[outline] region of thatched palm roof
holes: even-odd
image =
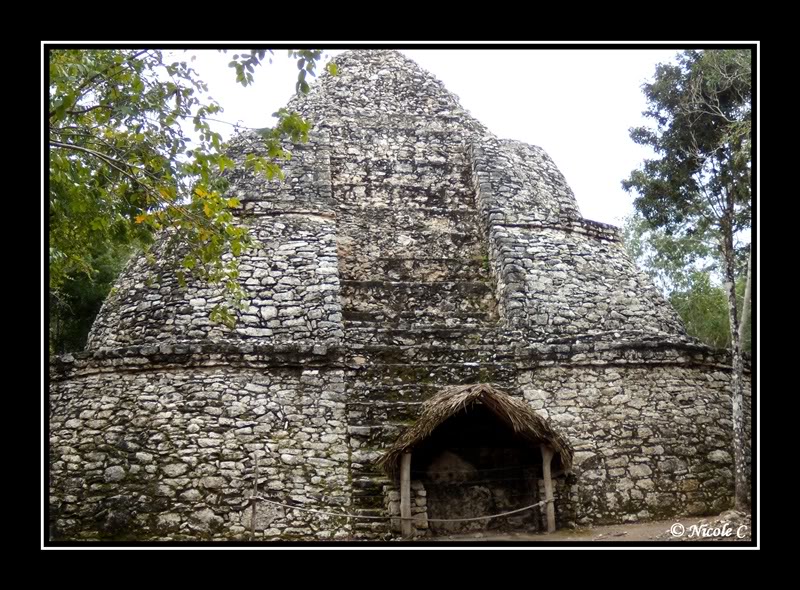
[[[430,436],[439,425],[449,418],[475,404],[482,404],[513,431],[517,435],[536,444],[545,443],[552,447],[564,471],[569,471],[572,466],[573,452],[568,442],[550,426],[549,422],[540,416],[523,401],[512,397],[489,383],[476,384],[447,387],[422,404],[422,413],[414,425],[403,433],[378,462],[387,474],[394,476],[398,471],[401,454],[411,449]]]

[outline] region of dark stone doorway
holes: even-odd
[[[542,456],[539,446],[514,434],[508,426],[482,404],[476,403],[446,420],[423,442],[414,450],[411,467],[411,479],[422,481],[427,492],[428,519],[471,518],[506,512],[536,503],[540,498],[538,483],[542,477]],[[523,530],[531,532],[539,531],[540,513],[539,507],[511,515],[494,519],[463,522],[430,522],[430,529],[435,534],[454,534],[485,531]]]

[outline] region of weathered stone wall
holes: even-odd
[[[294,350],[289,354],[273,348],[253,349],[249,354],[197,347],[195,351],[131,349],[123,355],[72,360],[59,366],[51,385],[50,448],[50,512],[56,538],[100,537],[125,539],[250,538],[251,514],[248,499],[253,489],[256,455],[259,463],[259,492],[270,499],[297,506],[349,508],[349,464],[343,373],[328,356]],[[284,509],[261,503],[257,511],[256,538],[341,538],[349,535],[348,521]]]
[[[664,518],[678,514],[714,514],[732,506],[733,477],[731,401],[729,392],[730,357],[701,348],[652,342],[645,345],[586,344],[579,353],[536,350],[530,358],[530,369],[519,371],[518,383],[523,397],[569,439],[575,450],[575,467],[572,474],[559,482],[557,506],[562,523],[596,524]],[[748,440],[750,433],[750,373],[745,375],[745,418]]]
[[[678,514],[706,514],[729,507],[732,485],[727,359],[701,349],[591,345],[567,351],[560,345],[511,350],[500,339],[470,345],[428,335],[428,342],[401,346],[364,345],[343,359],[305,347],[254,347],[244,356],[234,346],[213,348],[171,346],[134,348],[114,353],[85,355],[55,368],[51,390],[51,508],[58,534],[79,538],[82,533],[135,538],[249,538],[250,511],[246,504],[254,479],[253,453],[259,454],[261,494],[270,499],[320,509],[330,507],[367,516],[383,516],[391,484],[373,465],[383,451],[418,414],[420,404],[448,384],[491,381],[524,398],[566,436],[576,450],[575,472],[557,480],[556,503],[559,526],[657,518]],[[358,521],[347,527],[344,520],[295,512],[290,515],[261,503],[257,515],[257,535],[272,538],[347,536],[371,538],[389,533],[389,521]],[[333,368],[342,360],[349,369]]]
[[[337,207],[339,258],[343,315],[349,322],[375,322],[402,326],[492,322],[495,318],[494,288],[489,284],[487,253],[469,174],[469,164],[465,146],[485,132],[437,81],[400,56],[371,51],[354,59],[343,58],[340,78],[328,79],[294,105],[307,117],[321,121],[331,141],[331,185]],[[358,80],[371,82],[356,96],[341,90]]]
[[[285,177],[284,182],[277,178],[268,181],[246,163],[249,155],[267,156],[263,143],[256,133],[248,132],[233,138],[226,153],[234,160],[236,167],[225,171],[225,178],[230,183],[229,194],[241,200],[243,213],[248,214],[270,213],[275,214],[296,212],[326,214],[334,213],[330,175],[330,138],[325,131],[316,131],[309,134],[309,142],[284,146],[290,153],[290,159],[279,161]]]
[[[499,140],[492,137],[484,137],[470,146],[473,180],[483,214],[491,221],[503,225],[547,221],[552,223],[582,219],[573,192],[551,158],[539,147],[512,140]]]
[[[132,263],[103,309],[88,340],[90,349],[169,341],[252,339],[268,342],[311,340],[334,343],[343,336],[343,320],[404,327],[426,325],[492,325],[499,317],[511,326],[527,328],[528,339],[625,331],[670,334],[684,333],[676,315],[626,256],[615,229],[581,219],[573,194],[555,165],[539,147],[495,139],[459,106],[440,83],[397,54],[371,52],[343,58],[341,78],[325,77],[310,94],[291,105],[321,124],[308,145],[290,147],[294,157],[285,164],[286,182],[266,181],[246,166],[247,154],[263,152],[256,135],[247,133],[233,142],[230,152],[238,167],[228,173],[232,193],[242,201],[241,217],[260,247],[242,257],[241,279],[250,303],[234,331],[208,322],[208,311],[223,300],[219,291],[194,284],[178,289],[172,267],[180,250],[165,237],[154,253],[156,264],[151,267],[143,257]],[[354,80],[371,81],[356,98],[346,88]]]
[[[500,315],[510,326],[525,328],[528,338],[542,340],[570,336],[623,332],[672,335],[686,334],[678,316],[657,291],[648,277],[638,270],[625,251],[616,228],[581,218],[572,192],[550,158],[539,147],[485,138],[472,147],[472,181],[486,229],[493,274],[497,287]]]
[[[558,527],[653,519],[684,514],[709,514],[730,507],[733,487],[731,448],[731,405],[728,390],[730,363],[728,356],[678,339],[670,343],[659,338],[612,342],[604,340],[523,346],[522,335],[455,330],[418,332],[416,342],[408,332],[391,332],[404,344],[385,345],[388,335],[375,335],[374,343],[348,349],[347,391],[350,443],[353,450],[353,505],[364,514],[380,514],[382,489],[394,489],[374,464],[388,445],[419,416],[420,405],[448,385],[491,381],[526,400],[572,443],[576,452],[576,467],[571,475],[560,474],[554,486]],[[354,534],[367,536],[386,533],[384,523],[356,524]],[[746,420],[749,425],[749,390],[746,402]]]
[[[418,537],[427,536],[429,529],[427,509],[427,492],[422,481],[412,479],[410,483],[411,493],[412,535]],[[393,517],[391,521],[391,528],[394,534],[402,534],[401,505],[401,494],[397,486],[390,485],[384,487],[385,511],[388,516]]]
[[[374,465],[383,452],[418,415],[422,403],[448,385],[491,382],[531,403],[576,447],[576,471],[555,481],[558,526],[708,512],[727,507],[731,496],[729,360],[687,338],[678,317],[624,253],[617,229],[583,219],[563,176],[541,148],[495,138],[466,113],[438,81],[395,52],[354,52],[340,58],[341,77],[326,77],[289,106],[318,123],[308,145],[293,147],[284,182],[266,181],[245,166],[248,154],[263,150],[252,133],[236,138],[229,152],[238,166],[227,174],[231,195],[240,198],[239,221],[249,227],[257,246],[240,259],[240,280],[249,301],[233,330],[208,321],[209,311],[223,299],[219,291],[192,281],[181,289],[172,271],[181,251],[166,235],[154,248],[155,265],[139,257],[128,266],[93,327],[87,353],[55,361],[51,375],[51,515],[59,535],[69,538],[98,535],[125,538],[248,538],[256,454],[260,461],[259,493],[273,501],[383,518],[351,521],[258,504],[256,519],[257,538],[375,538],[391,534],[390,514],[396,513],[396,486]],[[428,496],[415,482],[417,533],[427,534]]]
[[[502,269],[505,315],[511,325],[524,326],[538,339],[628,331],[646,334],[683,334],[684,330],[677,316],[644,275],[637,270],[626,254],[621,243],[591,235],[583,225],[574,224],[570,227],[549,227],[538,225],[510,227],[492,226],[492,238],[500,257],[498,262]]]
[[[152,343],[206,341],[242,341],[268,343],[311,341],[334,346],[343,336],[339,288],[335,221],[331,208],[329,157],[324,137],[317,135],[308,145],[295,147],[294,157],[286,165],[287,182],[268,182],[244,166],[246,154],[259,151],[257,138],[246,134],[234,142],[229,154],[240,164],[236,171],[230,173],[231,193],[241,199],[240,222],[248,228],[254,247],[241,254],[239,266],[240,282],[245,292],[245,309],[236,311],[237,324],[234,330],[208,319],[214,306],[224,303],[221,289],[190,278],[185,288],[180,287],[175,273],[183,246],[173,243],[172,235],[163,235],[153,249],[151,263],[144,254],[134,258],[126,268],[100,312],[90,334],[87,349],[92,350]]]

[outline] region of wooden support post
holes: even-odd
[[[258,480],[259,476],[258,455],[257,450],[254,454],[254,462],[255,466],[254,483],[253,494],[251,498],[251,530],[250,535],[251,541],[254,540],[255,531],[256,509],[256,504],[257,502],[256,497],[258,494]]]
[[[411,468],[411,452],[405,452],[401,457],[400,491],[401,493],[401,532],[404,537],[410,537],[412,532],[411,509],[411,488],[410,484],[411,480],[410,474]]]
[[[551,461],[554,454],[552,448],[546,445],[541,445],[543,461],[543,473],[545,492],[547,527],[547,532],[551,533],[556,530],[555,523],[554,501],[553,488],[551,473]]]

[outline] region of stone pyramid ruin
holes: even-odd
[[[233,328],[210,322],[209,312],[221,299],[220,289],[196,282],[180,287],[172,269],[176,254],[161,240],[155,266],[141,257],[130,261],[94,323],[85,352],[53,360],[50,373],[50,523],[56,539],[377,539],[408,532],[400,516],[413,516],[411,534],[425,536],[492,530],[546,531],[549,504],[558,528],[718,512],[730,506],[733,487],[728,357],[689,338],[676,313],[626,255],[617,228],[583,219],[566,180],[542,148],[496,137],[468,114],[438,80],[398,52],[355,50],[338,57],[340,76],[323,75],[308,95],[295,98],[288,106],[315,123],[310,142],[292,147],[283,182],[269,181],[244,167],[245,156],[263,149],[253,133],[233,139],[229,154],[240,164],[229,176],[231,196],[240,198],[239,221],[248,227],[256,246],[241,256],[240,280],[248,299]],[[445,407],[454,387],[486,385],[431,423],[433,430],[418,427],[421,414]],[[399,440],[409,441],[406,492],[397,472],[380,463]],[[536,504],[536,508],[497,518],[464,521]],[[551,472],[545,451],[559,443]]]

